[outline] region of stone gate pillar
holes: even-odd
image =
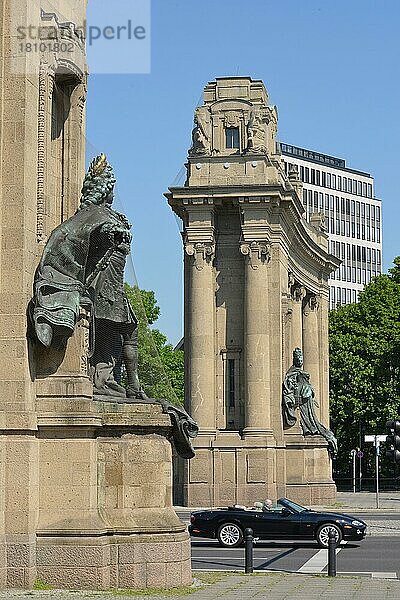
[[[270,414],[270,373],[268,287],[268,263],[270,259],[269,245],[267,241],[252,241],[241,244],[240,249],[245,258],[245,296],[244,311],[245,333],[244,348],[245,352],[246,394],[246,415],[244,435],[259,435],[271,431]]]

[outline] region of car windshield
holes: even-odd
[[[282,498],[277,501],[278,506],[282,507],[286,507],[294,511],[295,512],[303,512],[308,510],[308,509],[300,505],[285,498]]]

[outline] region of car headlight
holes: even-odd
[[[353,520],[351,523],[352,526],[356,527],[360,527],[364,525],[365,524],[357,520]]]

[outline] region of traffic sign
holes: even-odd
[[[367,442],[382,442],[386,441],[386,435],[365,435],[364,439],[366,443]]]

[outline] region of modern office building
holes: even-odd
[[[382,272],[382,222],[381,201],[374,196],[374,180],[371,174],[346,167],[345,160],[284,143],[280,143],[281,149],[287,173],[291,164],[297,165],[303,186],[303,202],[308,221],[311,213],[320,212],[325,213],[325,224],[329,236],[330,252],[342,260],[342,264],[331,276],[329,281],[330,291],[330,308],[357,301],[358,292],[375,276]]]

